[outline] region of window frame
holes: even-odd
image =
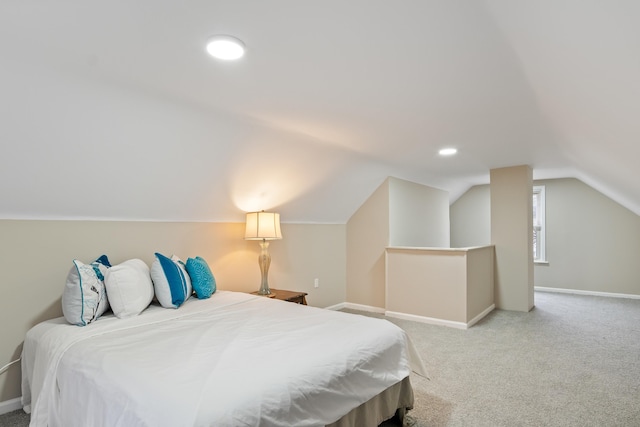
[[[536,238],[533,239],[533,245],[534,263],[547,263],[546,248],[546,194],[544,185],[535,185],[533,188],[533,198],[537,200],[537,205],[534,201],[533,206],[537,206],[537,211],[533,215],[533,232],[536,233]]]

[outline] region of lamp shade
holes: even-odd
[[[266,212],[263,211],[259,212],[250,212],[246,214],[246,219],[245,240],[273,240],[282,239],[282,236],[280,226],[280,217],[279,213]]]

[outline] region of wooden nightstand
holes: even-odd
[[[307,305],[306,298],[307,293],[303,292],[284,290],[280,290],[271,288],[272,294],[275,294],[273,298],[286,301],[304,305]],[[257,292],[252,292],[252,294],[257,295]]]

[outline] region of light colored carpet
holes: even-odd
[[[25,414],[22,410],[17,410],[19,411],[14,411],[0,416],[0,427],[28,427],[29,421],[30,420],[29,415]]]
[[[529,313],[495,311],[469,330],[461,330],[394,319],[388,319],[406,330],[423,358],[431,380],[413,376],[412,381],[416,398],[415,407],[410,413],[412,427],[459,426],[485,427],[515,426],[602,427],[607,426],[640,427],[640,300],[609,298],[536,292],[536,307]],[[0,427],[27,427],[29,419],[23,412],[17,411],[0,416]]]
[[[416,401],[414,410],[409,413],[420,426],[472,426],[476,427],[521,426],[613,426],[640,427],[640,300],[623,299],[536,292],[534,309],[528,313],[496,311],[467,331],[389,319],[405,329],[423,357],[431,379],[412,377]]]

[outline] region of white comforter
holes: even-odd
[[[122,426],[322,426],[335,421],[351,410],[409,375],[408,342],[404,332],[388,321],[310,307],[233,292],[218,291],[208,300],[190,299],[177,310],[151,306],[138,317],[123,320],[108,315],[85,327],[70,326],[61,318],[39,324],[27,333],[23,350],[23,405],[31,414],[31,426],[53,427]]]

